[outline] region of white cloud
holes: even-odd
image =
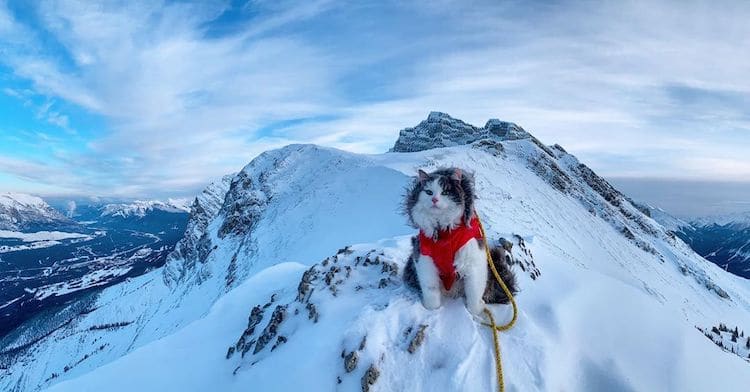
[[[380,152],[391,146],[399,129],[417,124],[431,110],[441,110],[480,126],[491,116],[517,122],[547,143],[560,143],[604,175],[740,178],[748,173],[727,162],[741,162],[749,145],[748,132],[750,45],[749,5],[737,3],[718,8],[710,3],[554,3],[550,4],[441,2],[431,5],[381,3],[349,7],[322,1],[294,5],[286,2],[248,2],[255,16],[246,18],[219,34],[211,34],[211,25],[226,9],[224,5],[129,1],[126,6],[75,1],[43,1],[37,8],[41,26],[20,25],[0,4],[0,33],[18,39],[0,46],[16,76],[31,81],[37,94],[73,103],[104,118],[107,128],[96,132],[85,153],[62,153],[56,158],[74,178],[64,186],[107,193],[191,192],[212,178],[238,169],[261,150],[291,142],[313,142],[361,152]],[[35,31],[42,29],[55,37],[68,55],[70,65],[46,47]],[[47,107],[44,120],[69,129],[70,115]],[[260,135],[257,130],[288,120],[324,116],[321,121],[303,121]],[[729,94],[746,100],[712,100],[688,105],[683,98]],[[684,97],[672,90],[685,86]]]

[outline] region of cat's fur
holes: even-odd
[[[472,314],[479,314],[486,303],[507,303],[508,299],[495,279],[488,271],[484,239],[471,239],[455,253],[454,262],[459,278],[451,290],[447,292],[441,283],[440,277],[431,257],[420,254],[419,237],[412,237],[413,251],[405,267],[404,278],[406,284],[420,292],[423,305],[430,310],[440,306],[442,295],[461,296],[465,298],[467,307]],[[457,168],[443,168],[428,174],[420,170],[418,176],[407,192],[404,205],[405,212],[411,224],[429,237],[437,238],[438,232],[468,224],[474,216],[474,202],[475,196],[473,176]],[[506,260],[506,250],[501,247],[492,247],[491,252],[495,267],[512,293],[517,292],[516,280]]]

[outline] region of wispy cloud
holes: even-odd
[[[416,124],[431,110],[441,110],[479,125],[492,116],[517,122],[548,143],[559,142],[603,174],[619,176],[750,179],[745,156],[749,143],[750,84],[749,27],[750,5],[739,2],[717,8],[708,2],[679,3],[627,2],[601,3],[555,2],[434,2],[429,8],[419,3],[386,2],[343,4],[320,0],[304,3],[251,1],[238,8],[223,3],[139,2],[96,4],[79,1],[44,1],[33,7],[13,8],[0,2],[0,63],[12,71],[12,79],[28,83],[37,104],[29,104],[41,120],[72,132],[75,119],[58,102],[74,105],[102,119],[89,133],[84,149],[59,151],[48,164],[64,168],[66,182],[42,175],[24,178],[86,193],[175,194],[194,191],[211,178],[236,170],[264,149],[292,142],[313,142],[360,152],[386,151],[401,128]],[[4,93],[33,102],[16,87],[5,87]],[[16,159],[0,168],[8,173],[20,172]],[[23,170],[47,170],[32,165]]]

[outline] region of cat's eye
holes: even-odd
[[[441,191],[441,195],[448,195],[448,192],[447,191],[443,191],[442,193]]]
[[[429,190],[425,190],[425,193],[428,195],[433,195],[433,191]]]

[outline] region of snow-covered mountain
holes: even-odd
[[[735,214],[700,218],[691,221],[689,225],[682,228],[676,233],[697,252],[726,270],[737,275],[750,279],[750,212],[742,214]]]
[[[687,221],[677,218],[658,208],[647,206],[649,215],[655,220],[674,233],[689,245],[692,249],[705,258],[731,273],[750,279],[750,212],[700,217]]]
[[[460,300],[448,300],[440,310],[425,311],[416,295],[400,283],[413,232],[399,211],[403,190],[417,169],[456,165],[475,172],[479,197],[476,205],[491,239],[508,238],[514,242],[515,266],[521,290],[517,298],[521,310],[516,328],[500,335],[507,390],[605,390],[744,391],[750,380],[750,362],[721,348],[711,336],[713,326],[723,324],[750,330],[750,284],[710,264],[559,145],[546,146],[514,124],[491,120],[485,128],[474,127],[441,113],[432,113],[425,122],[403,131],[391,152],[378,155],[359,155],[312,145],[294,145],[263,153],[237,174],[209,187],[193,205],[186,235],[163,268],[109,288],[98,295],[18,330],[0,343],[0,389],[14,391],[51,388],[55,390],[294,390],[492,390],[495,384],[491,333],[468,314]],[[491,306],[498,320],[509,317],[508,306]]]
[[[126,203],[108,204],[102,207],[101,214],[102,217],[119,217],[123,218],[136,217],[144,217],[149,213],[155,211],[161,211],[173,213],[186,213],[190,212],[190,204],[191,199],[168,199],[167,201],[153,200],[138,200]]]
[[[691,220],[691,225],[695,227],[720,226],[726,226],[738,229],[744,229],[750,227],[750,211],[742,213],[726,214],[702,217]]]
[[[47,229],[57,229],[61,227],[69,227],[75,225],[72,221],[50,206],[42,199],[38,197],[20,193],[0,193],[0,230],[16,231],[20,232],[37,231]]]

